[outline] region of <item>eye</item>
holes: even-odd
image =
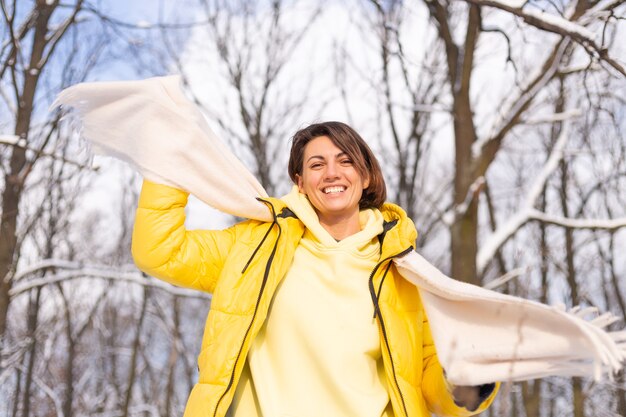
[[[339,162],[343,165],[352,165],[353,163],[354,162],[350,159],[347,158],[342,160]]]
[[[322,167],[322,163],[318,163],[320,162],[316,163],[310,165],[310,169],[317,169]]]

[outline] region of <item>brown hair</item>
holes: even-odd
[[[292,181],[297,184],[297,177],[302,175],[305,146],[312,140],[322,136],[327,136],[334,144],[351,158],[356,170],[363,179],[369,178],[369,185],[363,192],[359,204],[359,209],[374,208],[380,208],[386,199],[386,187],[381,168],[375,156],[367,144],[357,132],[345,123],[333,121],[310,125],[296,132],[293,137],[288,166],[288,172]]]

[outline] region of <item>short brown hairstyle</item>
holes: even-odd
[[[351,158],[356,170],[363,179],[369,178],[369,185],[363,192],[359,204],[359,209],[374,208],[380,208],[386,199],[386,187],[381,168],[375,156],[367,144],[357,132],[345,123],[331,121],[310,125],[296,132],[293,137],[288,167],[288,172],[292,181],[297,184],[297,177],[302,175],[305,146],[313,139],[324,136],[328,137],[334,144]]]

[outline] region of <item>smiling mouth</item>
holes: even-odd
[[[333,194],[343,192],[347,189],[346,188],[345,186],[330,186],[332,187],[327,187],[323,189],[323,192],[326,194]]]

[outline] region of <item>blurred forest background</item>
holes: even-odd
[[[61,122],[61,112],[47,110],[58,91],[82,81],[134,79],[180,73],[188,95],[203,109],[211,125],[273,195],[281,195],[290,188],[286,165],[290,136],[300,127],[317,120],[343,120],[356,128],[379,154],[388,183],[388,198],[404,207],[419,228],[418,250],[451,277],[550,304],[593,306],[626,317],[626,5],[623,0],[540,0],[518,1],[474,0],[170,0],[132,1],[113,0],[0,0],[0,187],[2,205],[0,229],[0,417],[61,416],[180,416],[196,375],[196,359],[210,296],[166,285],[135,270],[130,255],[130,239],[140,179],[128,168],[107,158],[92,157],[70,124]],[[626,386],[623,374],[601,385],[585,379],[551,378],[504,386],[489,416],[595,417],[626,416]],[[193,202],[189,210],[190,227],[225,227],[232,221]]]

